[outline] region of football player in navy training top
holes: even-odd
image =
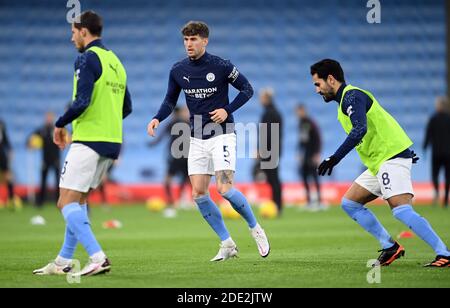
[[[191,130],[191,138],[188,157],[188,171],[193,190],[193,197],[202,215],[221,240],[219,252],[211,261],[222,261],[236,256],[238,251],[235,243],[232,239],[225,225],[219,209],[209,196],[208,191],[211,176],[215,175],[217,188],[219,192],[247,222],[252,235],[256,242],[260,255],[265,258],[270,252],[270,247],[265,232],[257,222],[250,206],[244,195],[233,186],[233,182],[236,160],[236,137],[234,126],[233,112],[245,104],[253,94],[253,89],[248,81],[231,62],[206,52],[209,34],[208,26],[204,22],[190,21],[182,29],[182,33],[187,57],[173,66],[170,72],[167,94],[157,114],[148,125],[147,129],[150,136],[155,136],[155,130],[161,122],[169,116],[176,105],[180,93],[183,89],[190,114]],[[233,101],[229,103],[228,92],[229,84],[240,91]]]

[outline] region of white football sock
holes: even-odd
[[[102,262],[106,257],[105,253],[102,251],[100,251],[96,253],[91,256],[90,257],[93,262],[98,263]]]
[[[231,237],[229,237],[229,238],[223,241],[222,242],[222,246],[229,247],[236,246],[235,242],[233,241]]]
[[[55,264],[59,266],[63,266],[70,265],[72,261],[72,259],[70,259],[64,258],[58,255],[55,260]]]

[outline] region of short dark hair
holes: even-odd
[[[183,36],[194,36],[198,35],[203,38],[208,38],[209,36],[209,29],[206,23],[199,21],[190,21],[182,28],[181,32]]]
[[[343,69],[338,61],[330,59],[324,59],[312,65],[310,69],[311,75],[317,74],[320,79],[322,79],[326,80],[328,77],[328,75],[332,75],[337,81],[344,83],[345,81]]]
[[[88,29],[91,34],[95,36],[101,36],[103,27],[103,21],[101,16],[95,12],[91,10],[82,13],[79,17],[79,22],[74,22],[74,27],[80,30],[84,28]]]

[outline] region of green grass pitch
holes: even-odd
[[[151,213],[143,205],[114,207],[109,210],[97,207],[92,209],[91,221],[97,238],[113,264],[112,271],[105,275],[84,278],[78,283],[69,284],[64,276],[40,277],[31,275],[32,270],[44,265],[55,257],[63,240],[64,222],[60,212],[49,204],[42,212],[28,206],[18,213],[4,209],[0,210],[0,287],[137,287],[190,288],[195,287],[220,288],[253,287],[257,288],[278,287],[367,287],[371,288],[388,287],[450,287],[450,269],[424,268],[420,266],[434,258],[434,252],[417,237],[399,240],[405,247],[407,256],[380,270],[380,283],[368,284],[367,275],[371,269],[366,266],[368,260],[378,257],[378,243],[367,234],[338,207],[332,207],[329,211],[315,213],[303,212],[295,208],[287,208],[281,219],[260,220],[268,235],[272,246],[271,254],[265,259],[260,257],[245,222],[241,220],[226,220],[228,228],[239,248],[239,257],[226,262],[213,263],[208,261],[217,253],[219,241],[196,210],[180,211],[176,219],[164,219],[160,213]],[[450,211],[438,208],[417,206],[417,211],[427,218],[446,243],[450,245]],[[387,206],[372,206],[373,210],[394,237],[406,228],[393,218]],[[102,229],[102,222],[109,219],[119,219],[123,224],[122,229]],[[32,226],[29,219],[38,213],[47,219],[46,226]],[[80,245],[75,257],[80,260],[83,266],[88,257]]]

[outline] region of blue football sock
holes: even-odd
[[[66,224],[65,237],[64,242],[60,252],[59,255],[60,256],[67,259],[72,259],[78,243],[78,241],[74,233],[70,230],[68,226]],[[86,214],[87,216],[87,204],[82,204],[84,205],[80,205],[80,206]]]
[[[102,250],[95,237],[91,229],[90,223],[85,211],[82,209],[78,203],[72,203],[67,205],[62,209],[62,213],[67,223],[68,228],[70,229],[86,250],[89,255],[90,256]]]
[[[235,189],[236,188],[231,188],[230,190],[222,195],[225,199],[229,201],[234,209],[245,219],[248,224],[250,228],[254,228],[256,226],[257,222],[253,212],[250,205],[244,195],[240,191]]]
[[[75,252],[78,241],[74,233],[69,229],[68,225],[66,225],[65,233],[65,237],[63,245],[59,253],[59,257],[60,256],[67,259],[72,259]]]
[[[395,242],[373,213],[370,210],[359,203],[345,198],[342,198],[342,209],[354,220],[362,227],[368,232],[374,236],[380,243],[382,249],[386,249],[392,247]]]
[[[444,243],[431,227],[427,220],[414,211],[411,205],[407,204],[396,207],[392,211],[394,216],[406,225],[424,241],[435,251],[437,255],[450,256],[450,253]]]
[[[213,201],[210,199],[209,195],[206,195],[195,199],[196,204],[197,204],[200,211],[204,218],[221,239],[222,242],[230,237],[229,233],[225,225],[220,211]]]
[[[80,208],[81,207],[88,218],[89,224],[90,222],[89,215],[89,211],[87,203],[83,203],[85,204],[80,204]]]

